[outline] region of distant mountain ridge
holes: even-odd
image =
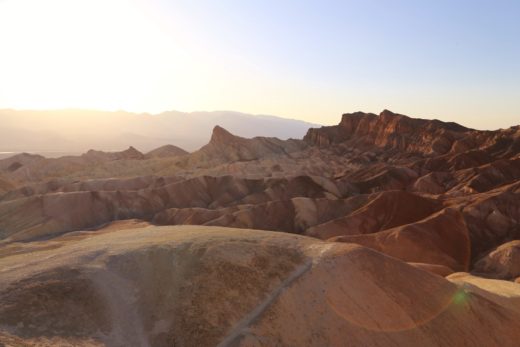
[[[105,151],[119,151],[132,146],[142,152],[146,152],[168,144],[173,144],[187,151],[194,151],[208,143],[213,126],[219,125],[239,136],[249,138],[258,136],[275,137],[282,139],[295,138],[301,139],[309,129],[318,125],[302,121],[272,116],[254,115],[230,111],[198,112],[187,113],[176,111],[170,111],[157,114],[139,114],[120,111],[114,112],[78,110],[34,111],[0,110],[0,152],[15,152],[49,153],[51,157],[53,152],[80,154],[90,149]]]

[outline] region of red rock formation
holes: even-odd
[[[440,202],[401,191],[389,191],[373,195],[369,202],[364,204],[358,209],[351,213],[315,226],[308,229],[304,234],[322,239],[328,239],[335,236],[365,234],[375,233],[384,230],[418,221],[427,217],[440,210],[442,206]]]
[[[413,119],[403,115],[396,114],[385,109],[379,116],[359,112],[351,114],[344,114],[338,126],[324,127],[317,129],[310,129],[304,140],[310,144],[322,146],[347,141],[357,144],[361,144],[409,152],[417,152],[427,154],[443,154],[450,151],[455,141],[462,137],[471,130],[454,123],[445,123],[436,120],[432,121],[420,119]]]
[[[471,249],[468,229],[460,212],[450,209],[446,209],[418,222],[396,227],[372,234],[362,235],[339,236],[331,239],[333,241],[356,243],[376,250],[408,262],[413,262],[442,265],[457,271],[467,271],[470,265]]]

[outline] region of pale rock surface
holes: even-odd
[[[499,279],[507,279],[511,280],[520,277],[520,240],[516,240],[501,245],[475,263],[474,270],[476,273],[487,274]]]

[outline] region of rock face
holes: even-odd
[[[483,274],[487,274],[497,278],[511,280],[513,280],[520,277],[520,240],[516,240],[501,245],[475,263],[475,272]]]
[[[233,345],[336,346],[348,341],[353,345],[376,346],[389,344],[402,346],[489,345],[514,346],[520,338],[518,324],[520,313],[488,298],[494,296],[492,287],[477,292],[461,289],[447,280],[371,250],[355,245],[322,242],[309,238],[281,233],[206,227],[146,227],[134,229],[79,233],[54,240],[54,245],[28,244],[5,250],[0,259],[2,274],[0,285],[0,342],[14,341],[23,345],[198,346]]]
[[[518,290],[519,288],[517,284],[507,281],[481,278],[467,273],[455,273],[448,276],[446,278],[465,290],[465,292],[480,295],[490,301],[498,304],[503,307],[507,307],[509,309],[520,313],[520,296]]]
[[[251,161],[266,157],[279,156],[286,156],[293,152],[303,149],[306,145],[302,141],[296,140],[289,140],[283,141],[276,138],[258,137],[251,139],[246,139],[232,134],[218,125],[213,130],[210,142],[190,157],[190,162],[195,164],[202,165],[240,161]]]
[[[450,151],[455,141],[462,137],[471,130],[454,123],[448,123],[419,119],[414,119],[385,110],[378,116],[372,114],[359,112],[351,114],[344,114],[339,125],[331,127],[323,127],[319,129],[311,129],[304,138],[306,142],[320,146],[349,141],[391,149],[413,152],[443,154]]]

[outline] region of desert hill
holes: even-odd
[[[145,158],[149,159],[156,158],[175,157],[178,156],[182,156],[188,154],[188,152],[181,148],[173,145],[165,145],[150,151],[149,152],[145,154]]]
[[[0,287],[0,323],[5,330],[0,335],[0,341],[24,344],[89,346],[93,345],[158,346],[250,346],[263,345],[306,346],[342,345],[345,341],[354,346],[377,346],[389,344],[404,346],[490,345],[513,346],[520,339],[518,303],[505,306],[506,295],[520,298],[520,289],[515,287],[506,292],[482,284],[476,289],[467,289],[462,276],[455,277],[455,283],[374,251],[353,244],[329,243],[301,236],[265,231],[209,227],[142,227],[127,229],[79,233],[54,239],[52,247],[36,244],[22,245],[3,254],[0,260],[3,269]]]
[[[345,114],[336,126],[309,129],[303,140],[237,136],[221,126],[214,126],[209,143],[190,153],[171,144],[144,154],[132,147],[120,152],[90,151],[83,155],[54,158],[23,154],[0,161],[0,263],[5,270],[0,276],[0,310],[6,318],[0,325],[8,326],[0,339],[76,343],[126,344],[125,335],[142,345],[167,345],[166,341],[197,345],[233,344],[252,345],[337,345],[349,338],[353,345],[458,345],[462,344],[514,346],[517,339],[520,271],[516,265],[520,235],[520,126],[485,132],[446,122],[412,118],[386,110],[379,114],[363,113]],[[172,306],[161,307],[154,318],[144,307],[155,307],[161,278],[174,282],[181,278],[200,284],[197,274],[220,273],[205,287],[201,297],[218,305],[207,309],[175,306],[174,294],[187,301],[197,293],[165,294]],[[24,303],[40,296],[36,283],[41,283],[41,295],[63,305],[70,305],[90,323],[83,325],[63,311],[51,311],[42,321],[50,322],[41,334],[30,327],[30,316],[41,317]],[[116,318],[103,311],[73,306],[81,302],[104,300],[117,309]],[[248,313],[282,284],[284,288],[254,321]],[[16,274],[32,252],[54,260],[39,262]],[[65,302],[57,296],[69,280],[77,299]],[[122,284],[138,296],[123,295],[123,304],[110,293]],[[293,284],[292,274],[309,261],[310,272]],[[180,261],[175,273],[164,265],[169,256]],[[231,307],[214,298],[221,293],[235,304]],[[168,310],[186,318],[161,318]],[[212,253],[207,238],[223,253]],[[251,252],[263,253],[262,259],[251,259]],[[17,319],[28,324],[15,329]],[[126,311],[135,306],[144,311]],[[454,307],[451,300],[465,303]],[[130,322],[121,317],[133,315]],[[243,287],[236,284],[243,277]]]

